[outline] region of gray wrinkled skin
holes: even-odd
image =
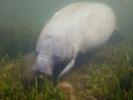
[[[62,9],[54,15],[51,19],[46,25],[42,31],[39,38],[36,49],[37,54],[37,58],[35,66],[34,65],[34,70],[39,73],[50,76],[54,76],[55,73],[56,73],[58,78],[62,76],[70,70],[73,66],[78,53],[81,52],[85,52],[90,50],[91,49],[96,48],[100,46],[106,42],[109,38],[114,30],[115,26],[115,18],[114,14],[111,9],[107,6],[103,4],[99,3],[88,3],[83,2],[81,3],[76,3],[68,6]],[[59,73],[54,72],[56,71]]]

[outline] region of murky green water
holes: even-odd
[[[0,0],[0,24],[8,23],[11,24],[25,23],[35,25],[42,27],[44,26],[47,21],[51,18],[53,14],[63,7],[74,2],[83,1],[85,1],[90,2],[88,1],[95,2],[102,2],[108,5],[112,8],[115,13],[117,21],[117,25],[121,30],[123,33],[128,34],[132,34],[133,30],[132,25],[133,27],[133,19],[132,21],[133,16],[133,12],[132,10],[133,8],[132,3],[133,5],[133,0]]]

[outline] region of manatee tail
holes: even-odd
[[[61,83],[55,88],[64,92],[65,92],[65,100],[76,100],[74,96],[73,95],[73,88],[69,83],[65,82]]]
[[[114,32],[113,33],[109,39],[108,39],[107,43],[116,44],[117,43],[121,43],[124,38],[124,36],[123,36],[118,28],[115,28]]]

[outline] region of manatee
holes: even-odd
[[[37,56],[35,64],[32,69],[37,73],[44,74],[42,75],[59,78],[63,76],[65,74],[74,66],[75,60],[77,57],[81,52],[85,53],[94,49],[96,49],[105,43],[111,36],[115,28],[116,21],[115,20],[115,16],[111,8],[106,5],[101,3],[85,2],[81,2],[77,3],[71,4],[58,11],[48,22],[43,29],[39,37],[36,48],[36,56]]]

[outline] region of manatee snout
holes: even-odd
[[[51,60],[47,58],[47,59],[43,57],[39,56],[38,55],[34,68],[33,69],[36,73],[45,75],[46,76],[52,76],[52,66],[50,61]]]

